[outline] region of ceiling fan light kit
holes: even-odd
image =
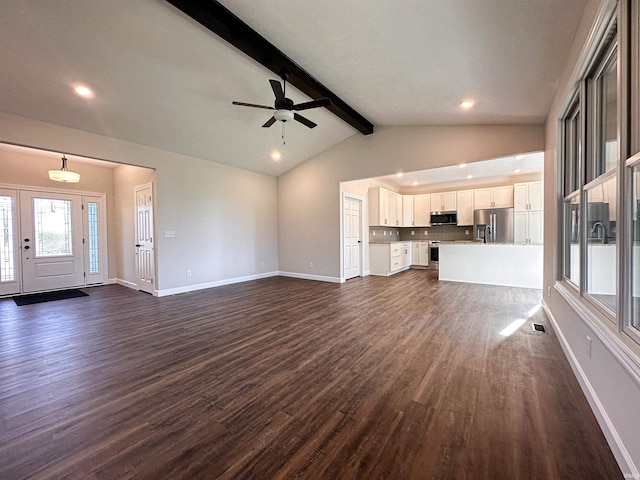
[[[72,171],[68,170],[67,163],[67,159],[63,153],[62,160],[62,165],[60,170],[48,170],[49,179],[60,182],[69,183],[78,183],[80,178],[80,174]]]
[[[285,122],[294,120],[294,114],[291,110],[280,109],[275,111],[274,115],[273,115],[277,121]]]

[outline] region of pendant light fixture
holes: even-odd
[[[80,178],[80,174],[72,171],[68,170],[67,163],[67,159],[63,153],[62,160],[62,165],[60,170],[49,170],[48,173],[51,180],[60,182],[71,183],[78,183]]]

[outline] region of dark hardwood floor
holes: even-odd
[[[611,479],[623,477],[542,310],[529,317],[528,312],[539,304],[541,292],[534,290],[438,282],[435,271],[413,270],[390,277],[357,278],[341,285],[282,278],[273,278],[158,299],[117,285],[87,289],[89,297],[18,307],[9,298],[0,301],[0,479],[213,479],[309,478],[314,479]],[[499,333],[519,318],[527,322],[510,337]],[[550,334],[533,333],[531,321],[545,322]]]

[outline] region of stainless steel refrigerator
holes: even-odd
[[[514,208],[495,208],[493,209],[480,209],[474,210],[474,234],[476,240],[480,240],[486,243],[514,243],[514,231],[513,227],[514,215]]]

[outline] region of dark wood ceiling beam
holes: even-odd
[[[289,74],[288,82],[313,99],[327,97],[331,99],[333,104],[327,108],[333,113],[365,135],[373,133],[373,124],[312,76],[239,18],[215,0],[166,0],[171,4],[193,19],[246,54],[279,76],[283,71]]]

